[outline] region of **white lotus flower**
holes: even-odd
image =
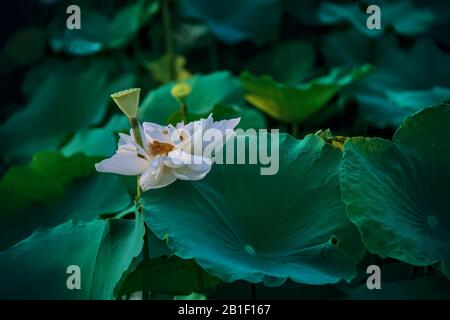
[[[212,160],[208,157],[204,156],[203,151],[206,145],[211,148],[211,142],[205,140],[205,133],[213,131],[215,137],[221,136],[221,139],[213,139],[214,148],[221,148],[234,134],[233,130],[239,122],[240,118],[215,122],[211,115],[207,118],[184,125],[183,121],[175,125],[161,126],[157,124],[145,122],[139,126],[144,147],[138,146],[130,129],[130,135],[121,133],[117,151],[115,155],[96,164],[96,170],[100,172],[106,172],[124,175],[140,175],[139,184],[143,191],[164,187],[172,183],[177,179],[184,180],[202,180],[210,170],[212,165]]]

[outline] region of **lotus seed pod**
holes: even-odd
[[[135,118],[137,114],[137,110],[139,102],[140,88],[133,88],[125,90],[110,95],[117,105],[125,115],[129,118]]]

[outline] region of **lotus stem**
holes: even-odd
[[[146,228],[145,239],[144,237],[143,256],[143,262],[144,266],[143,273],[143,284],[142,289],[143,293],[142,298],[144,300],[150,300],[150,287],[149,289],[150,274],[149,270],[146,268],[145,263],[150,260],[150,255],[149,250],[150,250],[148,237],[146,233],[150,232],[148,228]]]
[[[296,139],[298,136],[298,124],[294,122],[292,123],[291,124],[291,131],[292,137],[293,135]]]
[[[129,120],[129,122],[131,126],[135,140],[138,145],[144,148],[140,131],[138,122],[137,117],[130,117]],[[141,190],[139,182],[139,174],[137,177],[137,183],[136,202],[141,196]]]

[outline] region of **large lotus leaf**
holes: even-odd
[[[159,258],[163,256],[167,256],[172,255],[171,251],[167,246],[166,240],[162,240],[155,236],[155,235],[152,231],[147,228],[146,229],[146,238],[148,242],[147,248],[148,252],[148,257],[153,260]]]
[[[369,83],[368,86],[358,91],[355,87],[356,98],[361,104],[363,117],[374,126],[382,128],[389,126],[394,127],[399,125],[407,117],[422,109],[436,104],[450,98],[450,87],[433,87],[428,89],[418,90],[388,90],[390,89],[383,90],[384,85],[372,86]]]
[[[354,31],[347,31],[343,32],[337,32],[325,37],[323,42],[321,51],[330,66],[356,67],[364,63],[371,63],[375,69],[373,73],[365,79],[379,86],[385,82],[385,88],[407,89],[412,90],[429,88],[433,86],[449,86],[450,59],[446,53],[439,49],[433,41],[427,40],[419,40],[412,46],[404,46],[392,35],[370,41],[370,40]]]
[[[334,283],[343,278],[350,281],[355,275],[355,264],[359,261],[364,250],[357,231],[346,217],[340,193],[338,174],[342,155],[340,150],[326,143],[317,135],[309,135],[302,141],[283,134],[278,144],[273,140],[274,147],[260,152],[280,152],[279,172],[274,175],[260,175],[261,165],[251,164],[216,164],[206,178],[200,181],[179,181],[165,188],[143,193],[145,222],[160,239],[167,239],[169,247],[180,257],[186,259],[194,258],[205,270],[227,282],[241,279],[252,282],[262,282],[274,286],[281,285],[288,277],[299,283],[315,284]],[[236,154],[237,159],[249,152],[249,140],[256,136],[238,136],[234,141],[236,146],[244,142],[247,148]],[[232,141],[225,148],[231,148]]]
[[[34,93],[45,80],[47,78],[50,71],[51,70],[59,68],[60,63],[61,63],[59,59],[51,57],[44,60],[40,63],[29,69],[25,74],[23,80],[21,84],[21,91],[27,99],[31,98]]]
[[[117,137],[116,133],[128,129],[129,125],[127,118],[123,115],[114,115],[104,127],[98,128],[85,128],[78,131],[75,135],[61,150],[64,155],[69,156],[75,153],[81,152],[89,156],[109,156],[115,152],[117,148]]]
[[[39,150],[55,150],[66,136],[90,125],[98,124],[104,116],[110,99],[108,94],[129,87],[135,81],[132,76],[125,76],[118,78],[114,81],[110,80],[112,61],[101,59],[94,62],[82,61],[76,61],[60,63],[51,68],[30,97],[28,105],[14,113],[0,128],[0,138],[3,142],[1,151],[4,158],[9,161],[19,159],[26,159]]]
[[[374,64],[374,72],[351,87],[351,91],[355,96],[362,110],[362,114],[366,120],[377,127],[398,126],[404,118],[425,107],[439,103],[444,100],[450,98],[450,79],[448,75],[450,71],[450,57],[435,46],[434,42],[424,40],[420,41],[410,48],[401,48],[397,40],[393,37],[381,38],[372,43],[364,36],[354,31],[348,32],[338,32],[324,38],[322,52],[330,65],[350,67],[366,63]]]
[[[450,277],[450,236],[448,228],[450,221],[450,166],[450,146],[448,142],[450,123],[450,103],[443,104],[425,109],[404,121],[395,134],[393,141],[376,138],[351,138],[345,145],[345,149],[341,177],[343,196],[349,218],[359,228],[363,240],[368,250],[381,256],[395,258],[413,265],[424,266],[441,262],[444,273]]]
[[[114,299],[117,295],[115,290],[125,271],[127,271],[132,261],[142,250],[145,229],[140,213],[137,220],[95,220],[89,223],[84,223],[69,221],[51,229],[39,229],[30,236],[13,247],[0,253],[0,298],[5,299]],[[67,268],[73,265],[80,267],[81,281],[81,289],[69,290],[67,286],[68,277]]]
[[[273,32],[278,26],[281,16],[281,0],[249,0],[245,1],[231,0],[224,2],[219,6],[214,2],[206,0],[180,0],[181,9],[180,7],[181,15],[198,19],[206,23],[216,37],[229,44],[234,44],[246,40],[252,40],[257,43],[265,42],[271,39]]]
[[[70,219],[74,219],[80,221],[90,221],[98,217],[103,214],[109,214],[121,211],[131,204],[131,198],[128,192],[127,183],[128,179],[133,177],[120,177],[115,175],[103,174],[96,174],[87,181],[81,181],[71,184],[66,190],[64,195],[50,205],[42,205],[34,204],[26,199],[31,197],[32,193],[18,196],[10,192],[3,192],[1,197],[2,201],[3,209],[0,213],[0,250],[13,245],[28,236],[38,227],[53,227]],[[49,188],[47,184],[37,184],[43,189]]]
[[[80,6],[81,10],[81,29],[70,29],[66,27],[66,19],[70,16],[65,14],[58,14],[52,23],[51,28],[50,45],[55,52],[62,52],[70,54],[83,56],[92,54],[109,49],[113,49],[124,46],[130,42],[142,25],[143,25],[154,15],[158,12],[159,4],[157,1],[136,1],[136,3],[119,8],[117,12],[112,13],[110,19],[107,11],[100,6],[93,6],[93,3],[83,1]]]
[[[278,45],[271,49],[263,52],[257,55],[252,59],[247,67],[249,71],[256,75],[266,74],[272,76],[276,81],[294,84],[298,83],[310,76],[315,62],[315,54],[313,46],[309,42],[299,41],[288,41]]]
[[[243,100],[243,92],[239,80],[235,78],[232,74],[226,71],[219,71],[211,74],[195,76],[185,81],[192,86],[192,90],[190,94],[186,99],[186,106],[189,113],[196,114],[203,114],[212,112],[215,105],[221,103],[241,103]],[[142,103],[139,112],[141,120],[163,124],[168,120],[170,116],[179,110],[179,105],[175,98],[171,95],[170,91],[175,83],[169,83],[149,93]]]
[[[31,162],[24,166],[15,166],[10,168],[5,174],[0,181],[0,196],[2,203],[6,204],[6,210],[13,210],[28,205],[32,202],[48,204],[52,202],[57,198],[62,196],[69,184],[76,178],[88,178],[94,171],[94,164],[100,159],[92,157],[87,157],[81,154],[75,154],[69,157],[65,157],[58,152],[41,152],[34,155]]]
[[[241,77],[242,84],[246,92],[246,100],[258,108],[276,119],[289,122],[301,122],[318,111],[326,105],[341,89],[369,73],[371,69],[370,65],[365,65],[347,72],[341,69],[335,69],[328,75],[313,80],[307,83],[295,86],[279,83],[268,76],[257,77],[247,72],[243,73]]]
[[[348,22],[354,25],[358,31],[369,36],[381,36],[387,27],[392,26],[398,33],[412,36],[428,30],[432,25],[435,19],[433,12],[429,9],[416,7],[412,2],[407,0],[403,1],[382,1],[378,0],[376,3],[371,2],[368,4],[375,4],[380,7],[381,29],[368,29],[365,23],[371,14],[366,13],[366,6],[360,6],[358,1],[347,3],[340,3],[324,2],[320,5],[318,15],[321,22],[325,24],[337,24],[343,22]]]
[[[139,257],[135,259],[118,287],[118,292],[119,296],[129,295],[131,297],[137,293],[142,293],[144,288],[148,289],[152,299],[160,299],[162,295],[186,295],[193,292],[210,293],[223,283],[219,279],[206,273],[194,260],[185,260],[172,255],[171,250],[167,247],[166,240],[157,238],[152,231],[146,228],[146,239],[147,243],[144,248]],[[127,215],[134,214],[135,208],[134,204],[123,212]],[[148,250],[146,256],[144,250]]]
[[[450,79],[448,75],[450,71],[450,57],[438,49],[434,43],[429,41],[418,42],[411,50],[400,49],[392,45],[394,39],[379,43],[374,54],[378,61],[374,62],[376,72],[360,83],[361,87],[355,86],[356,98],[361,105],[364,117],[372,123],[380,127],[388,125],[398,126],[404,118],[425,107],[439,103],[445,99],[450,98]]]
[[[391,105],[392,111],[389,118],[393,124],[400,123],[404,120],[406,116],[411,115],[425,107],[431,106],[442,101],[444,101],[450,98],[450,87],[439,87],[437,86],[432,88],[423,90],[414,90],[410,91],[406,90],[402,91],[396,91],[390,90],[386,91],[387,104]]]
[[[169,257],[160,257],[155,259],[151,259],[141,263],[132,273],[128,274],[126,278],[119,288],[119,295],[129,294],[143,289],[145,281],[147,281],[146,286],[150,292],[168,294],[173,296],[180,295],[188,295],[193,292],[202,293],[208,293],[219,285],[222,282],[217,278],[210,275],[200,268],[194,260],[187,260],[181,259],[175,256]]]

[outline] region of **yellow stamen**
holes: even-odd
[[[149,144],[149,150],[150,154],[154,156],[159,155],[166,155],[175,148],[174,147],[174,146],[170,144],[166,143],[162,143],[157,141],[153,141],[155,142]]]

